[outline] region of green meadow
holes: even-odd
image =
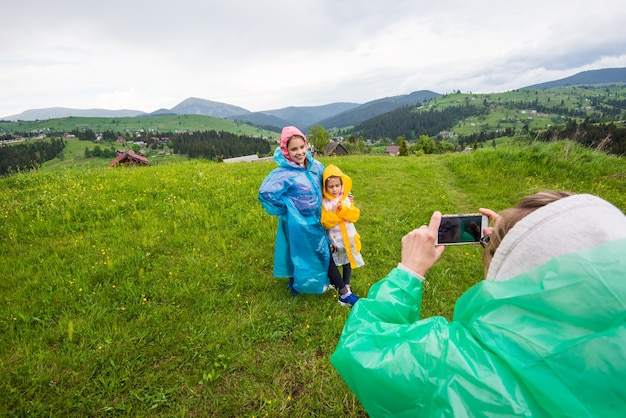
[[[240,135],[270,137],[275,136],[275,133],[247,124],[226,119],[202,115],[162,115],[156,116],[119,117],[115,118],[97,117],[69,117],[30,121],[18,121],[14,122],[0,121],[0,134],[4,132],[69,132],[77,130],[91,129],[95,132],[110,131],[126,134],[138,132],[149,133],[184,131],[205,131],[210,130],[231,132]]]
[[[328,362],[350,310],[337,304],[335,293],[289,296],[285,280],[272,277],[274,236],[277,223],[257,202],[257,188],[275,166],[273,162],[226,164],[204,161],[181,160],[141,167],[111,168],[103,164],[65,164],[0,178],[0,412],[1,416],[151,417],[366,417],[365,411]],[[450,213],[474,212],[481,206],[501,211],[523,196],[546,188],[597,194],[626,211],[626,160],[581,148],[571,141],[480,149],[472,153],[401,157],[373,156],[321,157],[323,164],[335,163],[354,180],[355,203],[362,211],[356,226],[362,237],[365,266],[353,272],[353,290],[362,297],[399,262],[401,237],[428,221],[434,210]],[[426,277],[423,314],[452,318],[456,298],[483,277],[480,246],[449,247]]]

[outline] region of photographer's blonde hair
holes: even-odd
[[[490,240],[483,253],[483,260],[485,268],[485,277],[491,262],[496,251],[505,236],[513,226],[527,215],[532,212],[555,201],[576,194],[571,192],[549,191],[542,191],[524,198],[514,207],[506,210],[500,213],[501,218],[495,223],[493,231],[490,236]]]

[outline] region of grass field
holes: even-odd
[[[143,132],[147,133],[185,131],[205,131],[210,130],[231,132],[238,135],[274,137],[278,134],[260,128],[226,119],[200,115],[165,115],[163,116],[146,116],[110,118],[94,117],[70,117],[33,121],[1,122],[0,127],[0,133],[7,132],[70,132],[76,130],[90,129],[95,132],[111,131],[124,134],[128,132]]]
[[[256,198],[259,185],[275,164],[271,162],[230,164],[196,161],[181,161],[144,167],[114,168],[68,164],[0,178],[0,376],[0,416],[255,417],[363,417],[367,415],[328,362],[350,310],[337,304],[335,294],[289,296],[285,281],[272,278],[273,246],[277,220],[265,213]],[[354,180],[355,203],[362,211],[356,226],[362,236],[365,266],[354,271],[353,288],[361,296],[399,262],[401,236],[428,221],[434,209],[449,213],[475,211],[481,206],[501,211],[525,195],[546,188],[598,194],[626,211],[626,160],[585,150],[569,142],[479,149],[476,153],[404,157],[366,156],[320,159],[324,164],[335,163]],[[451,319],[456,298],[482,278],[481,249],[477,246],[450,247],[426,277],[423,310],[425,316],[440,315]]]
[[[113,158],[96,157],[90,158],[85,158],[85,149],[92,151],[97,145],[101,150],[116,149],[127,149],[131,147],[127,146],[119,146],[115,143],[110,141],[106,141],[99,143],[71,138],[64,139],[66,144],[60,156],[62,158],[56,158],[43,163],[44,170],[56,170],[65,169],[69,166],[74,166],[78,165],[83,168],[87,167],[98,168],[106,167]],[[188,161],[188,157],[184,156],[170,154],[166,155],[162,155],[160,150],[154,150],[146,149],[147,153],[145,155],[149,160],[152,165],[158,165],[164,163],[168,164],[174,162]]]

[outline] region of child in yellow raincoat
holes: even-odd
[[[339,293],[339,302],[343,305],[353,306],[359,298],[351,292],[350,285],[352,268],[360,267],[364,265],[363,257],[360,253],[361,247],[360,237],[354,225],[360,215],[360,211],[353,203],[353,199],[351,195],[352,179],[346,175],[336,166],[331,164],[323,172],[323,198],[321,222],[326,229],[332,257],[337,266],[342,266],[343,277],[335,277],[329,272],[330,281],[336,288]]]

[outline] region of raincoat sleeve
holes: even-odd
[[[335,211],[326,209],[325,205],[322,205],[322,209],[321,222],[325,229],[330,229],[337,225],[341,220],[341,219]]]
[[[360,211],[355,205],[351,204],[342,204],[342,208],[338,214],[340,218],[346,221],[354,223],[358,220],[360,215]]]
[[[322,212],[321,223],[326,229],[330,229],[339,224],[342,220],[354,223],[357,221],[360,215],[360,210],[355,206],[351,204],[346,204],[345,201],[342,205],[342,208],[338,213],[333,210],[328,210],[324,204],[322,208]]]
[[[259,201],[268,214],[275,216],[281,216],[287,213],[287,207],[284,198],[285,193],[290,187],[292,182],[291,177],[286,171],[278,169],[271,172],[265,179],[261,185],[258,194]]]
[[[523,396],[517,401],[520,388],[511,372],[477,342],[465,327],[441,317],[421,319],[422,285],[419,279],[397,267],[383,280],[372,286],[367,297],[361,299],[352,309],[335,352],[331,355],[331,362],[371,417],[470,416],[496,411],[497,416],[523,416],[531,414]],[[543,416],[538,408],[533,408],[536,416]]]
[[[407,416],[420,416],[420,406],[427,405],[432,398],[435,389],[430,380],[436,380],[436,375],[444,373],[440,361],[441,355],[446,349],[447,326],[443,318],[432,318],[417,325],[421,315],[422,283],[406,271],[396,268],[383,280],[371,287],[367,298],[363,298],[354,306],[346,323],[337,348],[331,357],[331,362],[371,416],[398,416],[403,413]]]

